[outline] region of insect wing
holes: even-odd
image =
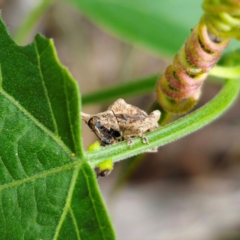
[[[109,106],[108,110],[112,110],[116,116],[116,114],[125,114],[131,116],[139,116],[146,117],[148,116],[147,113],[137,107],[130,104],[128,104],[122,99],[117,99],[113,104]]]

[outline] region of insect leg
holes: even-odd
[[[133,142],[131,137],[128,137],[127,139],[127,143],[131,148],[133,146]]]
[[[141,136],[143,144],[144,143],[145,144],[149,144],[149,142],[146,136],[142,134]]]

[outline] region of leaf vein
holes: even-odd
[[[5,189],[12,188],[26,183],[35,181],[35,180],[46,177],[47,176],[53,175],[58,173],[61,172],[73,169],[73,168],[78,167],[82,165],[82,162],[78,161],[76,161],[56,168],[50,169],[52,170],[47,170],[38,174],[33,175],[35,176],[30,176],[30,177],[19,180],[16,180],[12,182],[6,184],[0,185],[0,191],[4,190]]]
[[[93,196],[92,195],[91,191],[89,191],[89,197],[92,203],[92,204],[96,218],[100,229],[101,233],[103,239],[106,239],[105,236],[103,229],[103,228],[99,219],[98,212],[95,207],[94,200]],[[89,189],[91,189],[90,186],[88,178],[89,180],[89,178],[84,169],[83,170],[83,174],[85,175],[86,181],[88,188]]]
[[[57,240],[58,236],[59,233],[63,223],[68,211],[70,210],[72,194],[73,194],[74,188],[78,175],[79,170],[81,166],[81,164],[79,167],[75,169],[74,174],[73,174],[69,189],[68,195],[66,199],[66,202],[64,208],[62,212],[62,214],[59,220],[59,222],[56,228],[55,234],[53,238],[55,240]]]
[[[81,240],[80,231],[79,232],[78,227],[76,219],[73,211],[70,205],[69,210],[71,215],[75,228],[77,236],[78,239]]]
[[[50,112],[51,117],[53,122],[53,125],[55,129],[55,134],[58,135],[58,129],[57,124],[52,107],[51,100],[50,102],[49,96],[45,83],[45,81],[41,66],[41,56],[38,51],[38,48],[36,42],[34,42],[34,46],[37,54],[36,53],[37,57],[38,65],[40,76],[42,80],[42,83],[44,91],[45,92],[48,105]],[[50,46],[50,44],[48,44],[48,46],[43,50],[46,51]]]
[[[71,155],[72,151],[70,151],[70,149],[54,134],[48,129],[44,126],[35,118],[30,114],[16,101],[7,93],[3,90],[0,89],[0,93],[5,97],[15,106],[28,118],[48,136],[52,138],[54,142],[55,142],[69,155]]]
[[[9,176],[13,181],[14,179],[11,174],[11,173],[6,166],[1,156],[0,157],[0,161],[3,165],[4,166],[4,170],[6,170]]]

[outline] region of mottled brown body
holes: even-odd
[[[123,99],[118,99],[110,106],[107,111],[93,115],[82,113],[82,117],[85,122],[92,130],[97,136],[101,142],[101,145],[110,145],[122,141],[127,140],[129,145],[132,146],[132,138],[137,136],[142,137],[143,143],[148,143],[147,139],[144,135],[145,133],[153,131],[159,128],[158,121],[160,117],[160,111],[156,110],[149,114],[149,115],[145,112],[137,107],[131,105],[126,103]]]

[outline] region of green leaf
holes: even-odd
[[[38,35],[30,46],[18,47],[10,38],[3,24],[0,20],[0,63],[1,67],[0,86],[0,200],[0,233],[1,239],[110,239],[115,239],[111,224],[100,196],[94,173],[87,163],[85,162],[81,139],[80,111],[80,99],[77,85],[68,72],[60,65],[52,42]]]
[[[157,130],[146,135],[149,141],[149,144],[143,144],[141,138],[133,138],[133,146],[130,148],[126,142],[122,142],[111,146],[102,148],[96,152],[88,152],[87,156],[91,165],[95,166],[106,159],[112,159],[114,162],[131,157],[144,152],[155,147],[159,147],[176,140],[189,134],[199,129],[208,124],[218,117],[230,107],[238,95],[240,86],[240,81],[236,80],[227,80],[219,94],[212,100],[204,106],[191,113],[184,117]]]
[[[189,34],[191,30],[198,22],[202,13],[201,7],[202,1],[198,0],[193,1],[191,0],[180,1],[172,0],[165,1],[153,0],[112,0],[108,1],[96,0],[68,0],[67,2],[76,6],[79,10],[85,14],[97,24],[112,34],[135,45],[138,45],[152,51],[156,54],[160,54],[175,55]]]

